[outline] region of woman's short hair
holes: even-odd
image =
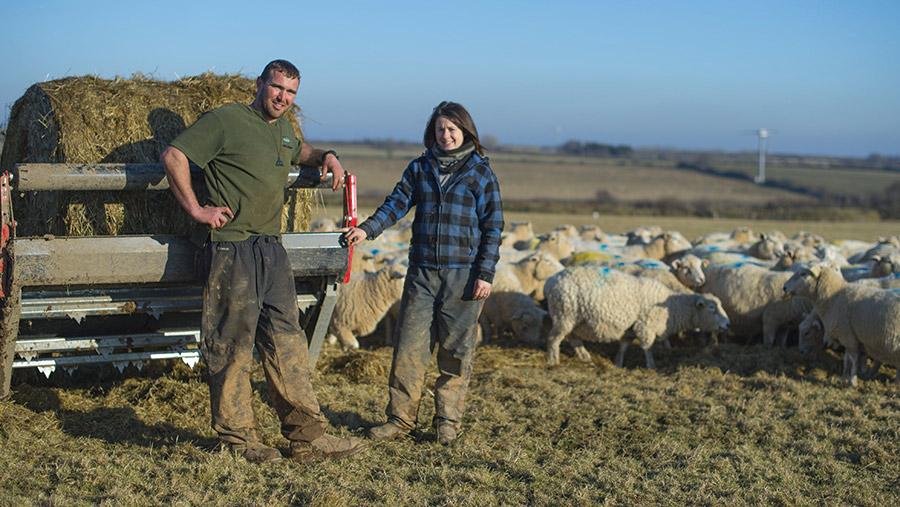
[[[480,156],[484,156],[484,148],[480,142],[475,124],[468,112],[463,106],[457,103],[448,101],[443,101],[435,107],[426,127],[423,140],[425,147],[430,149],[436,141],[435,127],[438,117],[443,116],[447,118],[463,132],[464,136],[464,143],[470,141],[474,144],[476,153]]]

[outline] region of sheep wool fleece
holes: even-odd
[[[427,367],[436,347],[439,375],[435,387],[435,414],[433,423],[435,427],[448,424],[459,430],[464,409],[464,401],[472,371],[476,346],[477,322],[484,300],[471,300],[476,273],[470,269],[449,269],[435,270],[426,268],[412,267],[408,271],[401,303],[398,327],[396,331],[396,344],[389,381],[390,400],[386,410],[390,421],[403,428],[414,430]]]

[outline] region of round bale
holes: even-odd
[[[158,163],[160,153],[170,141],[206,111],[230,103],[251,103],[256,93],[255,80],[235,75],[206,74],[165,82],[138,73],[129,78],[104,79],[94,76],[71,77],[34,84],[12,107],[0,163],[0,169],[15,174],[16,163]],[[80,236],[136,234],[190,234],[194,225],[169,191],[106,191],[80,192],[59,190],[44,192],[16,192],[13,204],[18,236]],[[282,230],[287,233],[308,230],[315,190],[290,189],[282,215]],[[295,106],[287,114],[297,135],[302,139],[299,108]],[[196,188],[198,195],[202,200],[202,189]]]

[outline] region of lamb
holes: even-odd
[[[647,258],[666,260],[691,248],[690,242],[682,235],[675,231],[668,231],[655,236],[647,245],[634,245],[626,246],[623,250],[623,254],[628,257]]]
[[[626,245],[645,245],[650,243],[654,237],[655,237],[663,233],[661,226],[655,225],[654,226],[640,227],[626,233],[627,240]]]
[[[900,252],[895,253],[888,253],[871,256],[872,265],[871,278],[879,278],[889,276],[895,274],[900,273]]]
[[[323,217],[311,223],[310,228],[310,232],[328,232],[333,231],[339,227],[339,219],[332,217]]]
[[[786,301],[783,297],[783,285],[794,273],[773,271],[766,268],[749,264],[738,265],[713,265],[706,269],[706,281],[698,291],[715,295],[720,299],[725,310],[731,320],[732,330],[736,335],[751,338],[762,333],[764,345],[772,346],[777,340],[781,346],[786,342],[788,330],[796,328],[805,314],[812,309],[812,302],[805,298],[796,298]]]
[[[884,252],[882,253],[873,255],[863,264],[850,265],[841,267],[841,272],[844,279],[851,282],[871,278],[882,278],[900,272],[900,253],[888,253]]]
[[[750,256],[765,260],[774,260],[784,255],[784,242],[774,234],[764,233],[759,234],[759,240],[748,247],[745,253]]]
[[[344,349],[359,349],[359,344],[356,337],[371,334],[388,311],[401,297],[407,269],[407,259],[397,259],[373,273],[352,273],[349,281],[340,287],[336,301],[332,319],[328,328],[328,341],[333,344],[339,341]]]
[[[522,288],[522,292],[529,295],[536,301],[541,301],[544,299],[543,288],[546,280],[551,276],[563,269],[563,265],[552,255],[543,251],[538,251],[509,266],[518,279]]]
[[[536,301],[543,301],[543,295],[542,289],[544,283],[550,276],[563,269],[562,264],[552,255],[544,251],[533,251],[514,262],[505,262],[503,257],[497,266],[493,282],[492,291],[508,291],[521,292],[530,296]]]
[[[877,243],[866,251],[857,253],[849,257],[848,261],[853,264],[863,264],[868,262],[876,255],[882,255],[894,253],[900,253],[900,247],[897,238],[888,236],[889,237],[879,237]]]
[[[540,340],[543,319],[548,315],[547,311],[541,308],[528,296],[519,292],[493,291],[486,300],[479,320],[482,330],[483,341],[488,341],[495,332],[499,337],[508,329],[512,331],[518,341],[536,345]]]
[[[579,231],[579,236],[581,240],[588,241],[595,241],[602,242],[606,240],[606,235],[599,226],[592,224],[588,224],[581,227]]]
[[[827,244],[822,236],[806,231],[798,231],[791,239],[809,248],[818,248]]]
[[[752,242],[754,237],[751,227],[736,227],[730,234],[720,233],[711,233],[694,239],[691,243],[695,246],[716,244],[722,246],[728,245],[730,247]]]
[[[900,363],[900,292],[851,284],[842,278],[839,271],[823,263],[796,273],[784,284],[784,291],[789,296],[802,296],[814,301],[816,311],[822,319],[826,335],[834,342],[844,346],[844,371],[842,378],[855,386],[857,382],[857,371],[863,351],[874,360],[897,367]],[[900,384],[900,372],[894,382]]]
[[[502,236],[501,245],[512,247],[517,241],[525,241],[534,238],[533,226],[530,222],[520,221],[508,223],[508,230],[503,233]]]
[[[900,273],[894,273],[894,274],[878,278],[865,278],[858,280],[852,282],[855,284],[891,290],[900,289]]]
[[[688,255],[682,258],[674,260],[670,266],[662,263],[658,266],[653,265],[649,266],[645,263],[626,263],[622,262],[609,266],[632,275],[655,279],[674,292],[684,294],[694,293],[694,289],[702,285],[705,281],[705,275],[703,270],[704,264],[700,259],[692,255]],[[585,265],[598,265],[592,262]]]
[[[706,282],[704,269],[709,265],[697,257],[689,254],[671,262],[671,271],[684,286],[695,291]]]
[[[567,234],[559,231],[553,231],[539,237],[539,241],[534,247],[535,250],[544,251],[548,252],[559,261],[560,261],[572,255],[574,251],[574,247]]]
[[[633,337],[637,338],[645,353],[648,368],[656,368],[650,348],[656,339],[663,338],[688,330],[698,328],[705,331],[719,331],[728,328],[729,322],[716,296],[696,294],[676,294],[655,280],[636,277],[611,269],[579,266],[567,268],[548,279],[545,289],[552,325],[548,338],[548,360],[551,365],[559,364],[559,344],[572,332],[576,338],[605,342],[620,341],[620,348],[615,362],[620,368],[623,364],[625,351]],[[579,345],[575,347],[580,358],[588,359],[590,355]]]
[[[824,326],[814,307],[804,318],[799,325],[798,330],[798,348],[801,353],[808,354],[813,350],[832,343],[825,335]]]

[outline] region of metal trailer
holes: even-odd
[[[11,197],[13,191],[53,191],[148,190],[169,191],[162,164],[17,164],[16,174],[0,173],[0,307],[4,313],[0,338],[0,399],[9,394],[12,369],[36,368],[48,376],[58,367],[70,371],[81,365],[110,363],[122,370],[129,364],[141,368],[146,361],[177,358],[192,366],[200,360],[199,333],[202,287],[194,272],[198,250],[187,237],[158,235],[67,237],[16,237]],[[301,323],[309,340],[311,364],[316,363],[334,307],[339,284],[348,280],[352,249],[341,241],[341,232],[319,233],[287,233],[282,236],[293,270]],[[322,180],[320,168],[300,166],[292,169],[285,188],[332,188],[332,174]],[[343,226],[356,225],[356,181],[354,175],[345,175]],[[192,176],[202,178],[202,171],[192,164]]]

